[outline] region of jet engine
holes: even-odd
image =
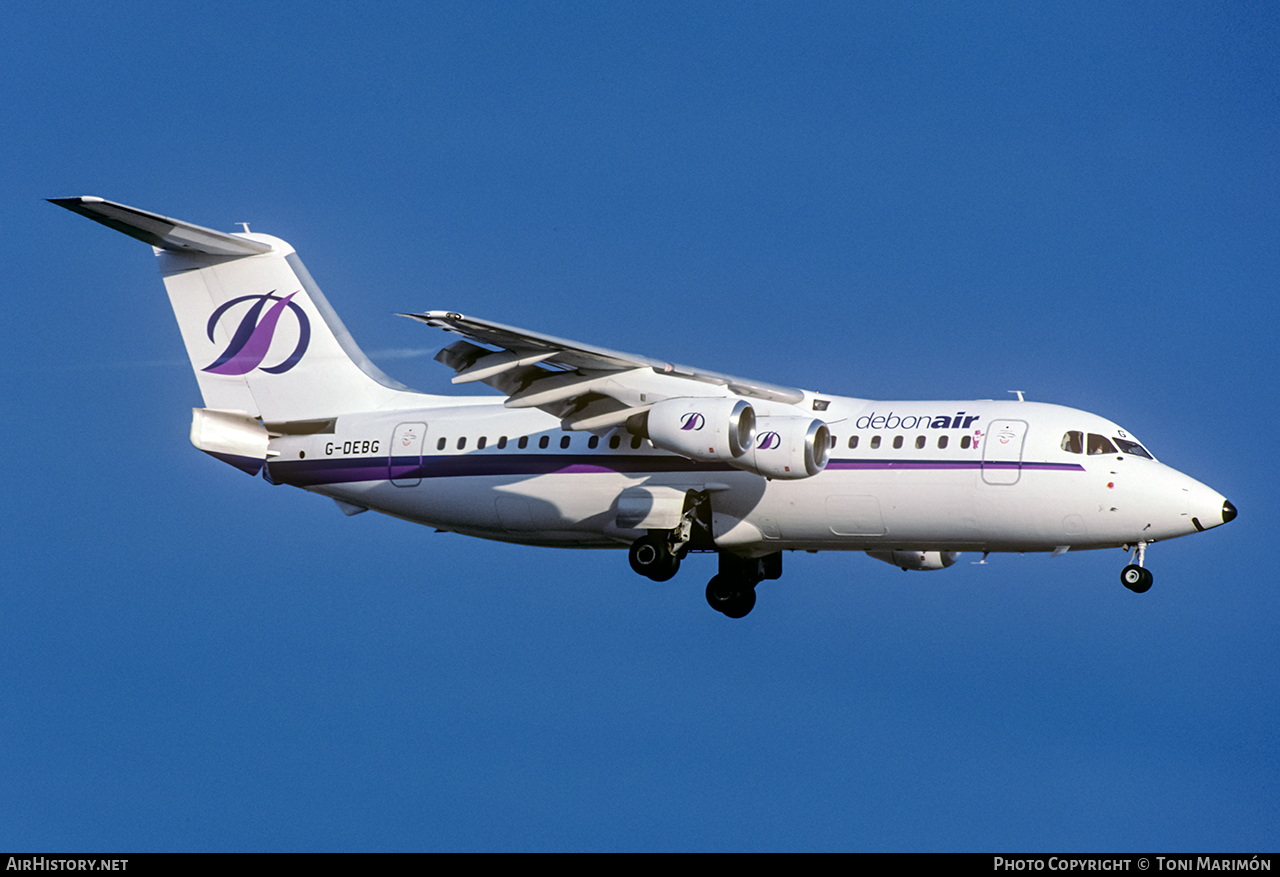
[[[692,397],[668,399],[654,404],[645,415],[643,427],[654,446],[695,460],[733,462],[747,453],[752,446],[756,428],[756,416],[751,404],[740,398]]]
[[[960,551],[930,551],[896,550],[894,551],[869,551],[865,552],[871,557],[889,563],[904,570],[918,570],[922,571],[937,570],[949,567],[955,563]]]
[[[829,429],[822,420],[785,416],[759,416],[756,421],[757,430],[755,444],[739,459],[732,461],[732,465],[766,477],[790,480],[810,477],[822,471],[827,463],[831,443]]]

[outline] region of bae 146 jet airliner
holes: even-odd
[[[361,352],[289,243],[266,234],[220,232],[87,195],[51,202],[152,245],[206,407],[193,409],[191,441],[197,448],[245,472],[330,497],[349,516],[370,509],[446,531],[520,544],[569,548],[625,548],[634,571],[657,582],[674,577],[688,551],[715,551],[719,570],[706,586],[707,603],[728,617],[744,617],[755,605],[757,583],[781,577],[784,551],[859,551],[909,571],[950,567],[961,552],[1049,552],[1109,548],[1132,551],[1120,581],[1135,593],[1151,588],[1143,554],[1149,544],[1231,522],[1237,510],[1217,491],[1159,462],[1137,438],[1104,417],[1056,405],[1022,401],[886,401],[818,394],[595,347],[439,309],[402,315],[461,337],[436,355],[457,384],[484,383],[505,396],[444,396],[419,393],[389,378]]]

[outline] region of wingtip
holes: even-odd
[[[443,311],[426,311],[419,313],[398,313],[397,315],[419,321],[435,327],[439,327],[439,321],[456,321],[465,319],[462,315],[455,312]]]
[[[59,198],[45,199],[50,203],[60,206],[66,206],[72,204],[99,203],[105,203],[105,199],[99,196],[86,195],[67,198]]]

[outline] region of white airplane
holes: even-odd
[[[752,611],[757,583],[781,576],[783,551],[860,551],[906,570],[937,570],[953,565],[960,552],[1040,552],[1124,547],[1134,553],[1120,578],[1135,593],[1149,590],[1153,578],[1143,564],[1147,545],[1229,523],[1238,512],[1220,493],[1158,462],[1134,436],[1099,415],[1050,404],[1018,401],[880,401],[821,394],[710,372],[570,341],[441,310],[402,315],[463,337],[436,355],[458,384],[482,382],[506,397],[420,394],[388,378],[361,352],[289,244],[268,234],[219,232],[86,195],[51,202],[152,245],[206,406],[194,409],[190,439],[196,447],[248,473],[331,497],[348,516],[371,509],[447,531],[514,543],[572,548],[628,548],[632,569],[658,582],[672,578],[689,551],[715,551],[720,567],[705,589],[710,606],[735,619]]]

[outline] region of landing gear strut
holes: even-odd
[[[1134,547],[1133,562],[1122,570],[1121,580],[1125,587],[1136,593],[1143,593],[1149,590],[1153,582],[1153,577],[1151,572],[1143,567],[1145,549],[1148,543],[1139,541]]]

